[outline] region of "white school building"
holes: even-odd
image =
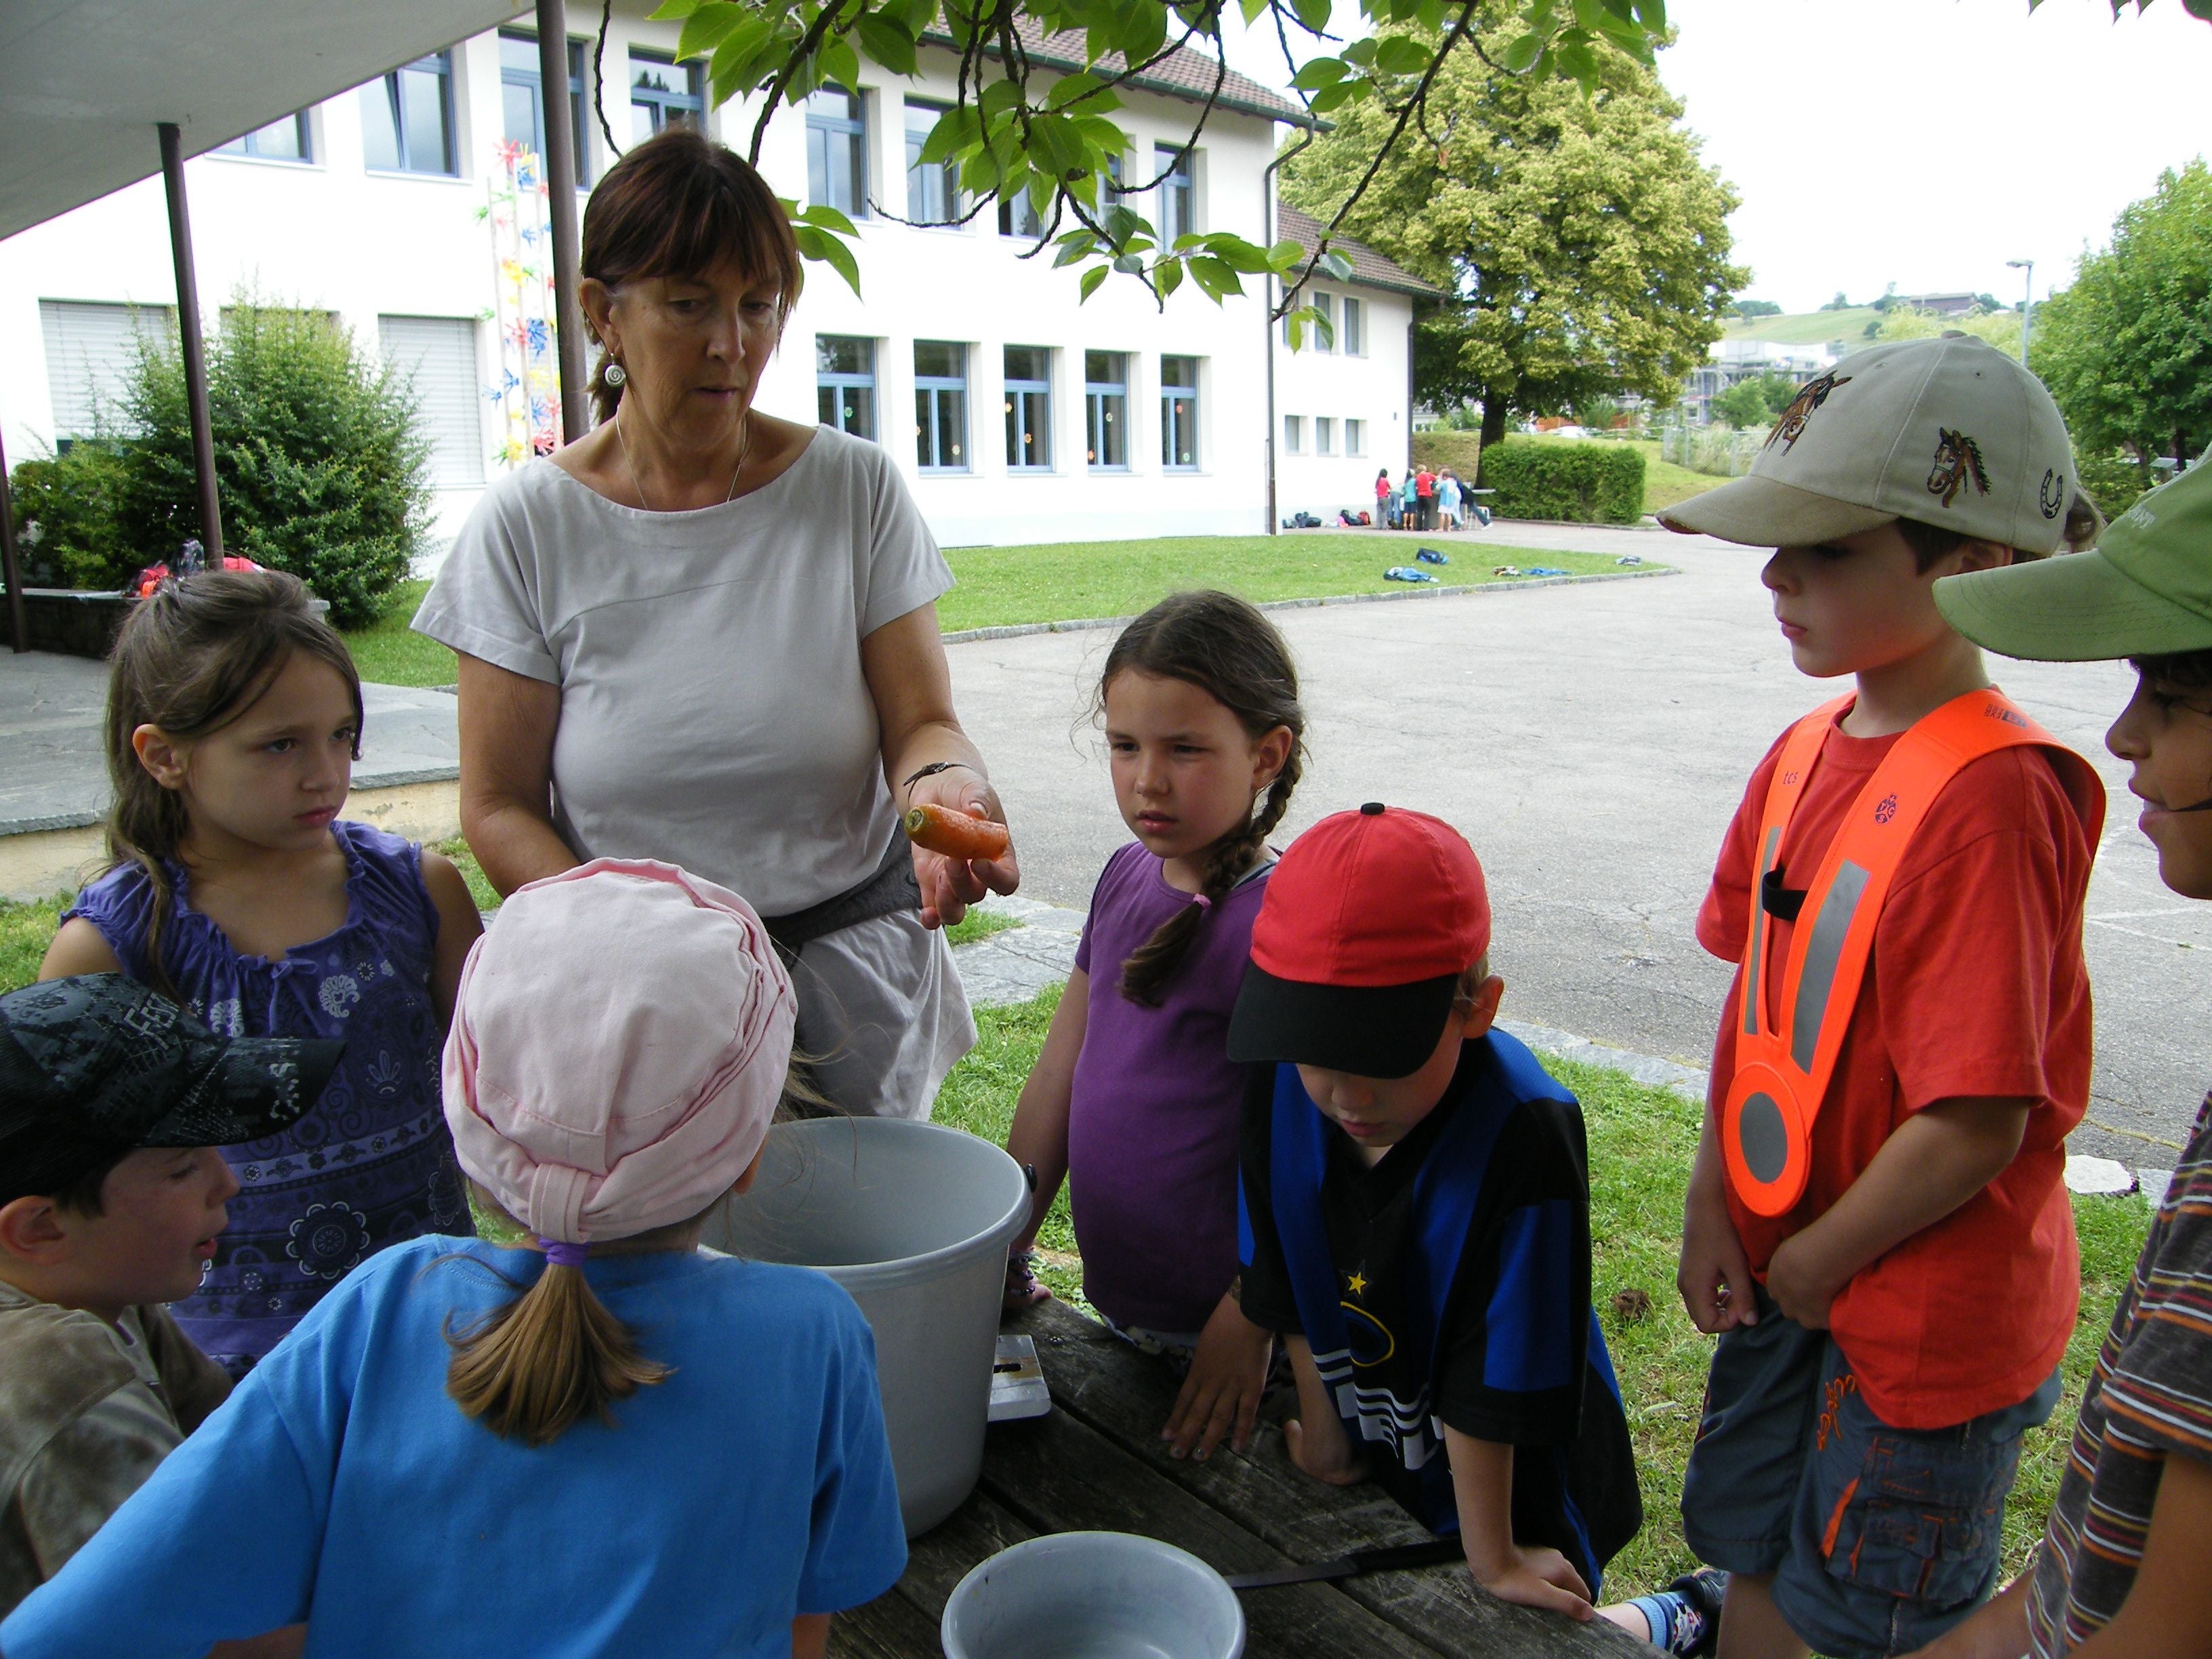
[[[1292,353],[1253,296],[1216,305],[1188,284],[1160,307],[1136,280],[1115,276],[1082,305],[1074,269],[1054,270],[1018,210],[992,204],[955,228],[898,222],[951,217],[945,169],[909,165],[928,127],[954,97],[952,53],[927,48],[912,81],[870,67],[857,88],[826,89],[770,121],[761,167],[779,195],[843,207],[857,222],[861,294],[815,264],[757,403],[770,413],[833,423],[884,444],[945,545],[1261,532],[1267,526],[1267,367],[1273,354],[1278,517],[1371,506],[1376,470],[1402,473],[1410,442],[1410,330],[1416,301],[1433,289],[1370,251],[1345,243],[1353,279],[1318,282],[1311,297],[1335,322],[1334,343]],[[246,136],[183,127],[198,287],[210,330],[235,293],[325,313],[411,372],[436,486],[436,533],[441,547],[493,477],[521,459],[511,375],[524,335],[509,307],[518,245],[496,200],[515,150],[540,148],[544,91],[527,13],[512,26],[473,36]],[[0,241],[0,427],[10,465],[94,431],[112,404],[139,331],[173,329],[174,283],[161,179],[156,175]],[[1269,162],[1296,104],[1231,71],[1199,145],[1176,163],[1216,75],[1212,60],[1185,51],[1125,88],[1123,179],[1173,177],[1130,202],[1166,233],[1220,228],[1262,240]],[[601,55],[589,35],[569,41],[570,94],[585,190],[626,146],[672,122],[696,123],[743,153],[758,112],[741,103],[705,111],[700,65],[673,61],[678,28],[618,0]],[[1275,232],[1312,244],[1314,222],[1279,206]]]

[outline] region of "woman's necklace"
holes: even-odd
[[[617,433],[618,443],[635,493],[644,510],[653,511],[647,498],[629,449],[621,416],[618,411],[612,422]],[[739,453],[736,467],[725,497],[725,504],[734,497],[735,489],[749,456],[750,434],[749,410],[744,418]]]

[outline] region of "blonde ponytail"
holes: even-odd
[[[665,1380],[671,1369],[641,1356],[630,1329],[605,1309],[590,1286],[581,1267],[549,1261],[529,1289],[457,1334],[448,1319],[444,1334],[455,1351],[448,1368],[447,1391],[465,1415],[481,1419],[496,1435],[536,1446],[550,1443],[586,1414],[611,1423],[612,1403]]]

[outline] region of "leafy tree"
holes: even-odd
[[[1822,311],[1855,309],[1852,302],[1848,300],[1844,293],[1839,290],[1832,301],[1823,304],[1819,309]]]
[[[1867,331],[1869,339],[1888,340],[1932,337],[1948,331],[1962,331],[1978,337],[2008,355],[2018,357],[2021,320],[2019,313],[2001,310],[1978,315],[1942,315],[1911,307],[1895,306],[1885,312]]]
[[[2084,456],[2124,451],[2142,464],[2160,455],[2186,462],[2212,442],[2212,172],[2201,157],[2180,171],[2162,173],[2154,194],[2124,209],[2115,223],[2110,247],[2081,260],[2074,283],[2035,309],[2030,363],[2050,387]]]
[[[1744,319],[1753,319],[1782,314],[1782,308],[1778,302],[1758,300],[1738,300],[1731,308],[1733,314]]]
[[[1711,398],[1711,408],[1714,416],[1736,428],[1764,427],[1778,418],[1796,396],[1796,383],[1785,375],[1771,373],[1738,381]]]
[[[1447,290],[1451,297],[1422,320],[1416,337],[1416,390],[1432,406],[1480,400],[1486,444],[1502,439],[1516,415],[1559,415],[1589,400],[1632,392],[1664,404],[1719,335],[1730,295],[1747,274],[1727,261],[1734,191],[1698,161],[1696,142],[1678,125],[1681,109],[1649,69],[1617,52],[1601,63],[1595,90],[1492,68],[1510,54],[1509,26],[1489,25],[1477,36],[1478,52],[1440,61],[1419,143],[1401,144],[1386,106],[1370,101],[1336,112],[1332,131],[1285,159],[1284,195]],[[1432,52],[1428,36],[1387,34],[1379,51]]]
[[[428,447],[414,429],[412,401],[406,378],[363,352],[324,314],[257,306],[242,295],[227,311],[207,353],[210,408],[228,551],[297,575],[331,605],[333,622],[352,628],[374,620],[407,570],[428,518]],[[130,438],[119,446],[120,474],[112,491],[116,538],[137,566],[173,556],[186,537],[197,535],[199,519],[182,363],[171,349],[143,345],[122,402]]]
[[[706,59],[714,105],[748,95],[757,101],[750,150],[757,162],[772,116],[828,82],[853,83],[863,55],[894,74],[912,75],[924,46],[947,47],[959,56],[956,102],[934,125],[918,160],[953,165],[971,218],[999,198],[1027,194],[1061,265],[1079,264],[1085,298],[1113,270],[1140,279],[1163,297],[1187,280],[1215,299],[1242,292],[1245,276],[1279,276],[1295,343],[1320,313],[1302,304],[1303,287],[1318,269],[1341,278],[1349,264],[1322,240],[1310,254],[1286,239],[1267,249],[1228,231],[1193,232],[1161,248],[1140,210],[1167,174],[1130,179],[1102,193],[1109,161],[1130,149],[1127,133],[1113,121],[1123,83],[1181,46],[1200,46],[1219,59],[1224,9],[1217,0],[665,0],[652,16],[683,21],[678,56]],[[1358,0],[1359,25],[1333,34],[1331,0],[1237,0],[1245,22],[1281,40],[1294,94],[1316,118],[1366,113],[1398,138],[1433,126],[1430,108],[1440,75],[1484,53],[1498,73],[1542,86],[1561,79],[1595,91],[1620,63],[1648,64],[1667,29],[1663,0]],[[858,289],[849,220],[830,207],[791,205],[803,255],[829,263]],[[1036,46],[1040,35],[1079,41],[1085,67],[1071,72]],[[1213,110],[1210,101],[1194,123],[1188,145],[1197,145]],[[1348,206],[1365,192],[1357,182],[1344,195]]]

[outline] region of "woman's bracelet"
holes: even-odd
[[[939,761],[924,766],[902,781],[899,787],[902,791],[910,789],[914,784],[924,778],[939,774],[948,769],[967,769],[981,776],[984,775],[978,769],[968,763],[956,761]]]

